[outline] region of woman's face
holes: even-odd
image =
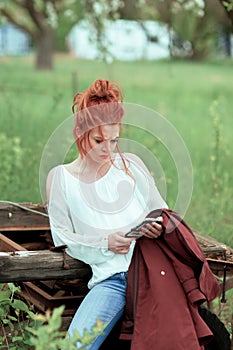
[[[119,139],[120,129],[120,124],[109,124],[107,125],[102,125],[101,128],[97,127],[91,130],[89,134],[89,143],[87,139],[86,146],[87,153],[86,156],[89,157],[96,162],[100,163],[112,158],[115,149]]]

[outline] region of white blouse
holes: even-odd
[[[116,273],[127,271],[131,260],[134,244],[132,243],[128,254],[117,254],[108,250],[108,242],[107,238],[109,234],[120,231],[126,233],[133,227],[141,222],[150,211],[154,209],[168,207],[159,193],[152,177],[138,165],[136,161],[127,155],[130,175],[125,172],[120,155],[116,155],[114,162],[107,173],[100,179],[92,183],[86,183],[81,181],[69,172],[65,165],[60,165],[55,168],[49,198],[48,210],[52,235],[55,246],[66,244],[68,247],[66,253],[75,258],[83,261],[91,266],[93,275],[88,284],[90,289],[97,283],[107,278]]]

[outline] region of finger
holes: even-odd
[[[141,231],[142,231],[142,232],[145,237],[153,239],[153,238],[157,238],[161,235],[162,231],[163,230],[157,230],[159,229],[150,224],[147,224],[147,227],[143,227]],[[159,226],[161,226],[160,224]]]
[[[152,232],[152,233],[159,234],[162,229],[162,226],[161,225],[155,226],[152,224],[147,224],[146,227],[142,228],[143,232],[147,233]]]
[[[125,242],[121,243],[123,242],[118,242],[117,244],[117,248],[120,249],[129,249],[129,248],[131,244],[130,242]]]
[[[150,230],[152,233],[160,235],[162,232],[162,226],[161,225],[157,226],[155,226],[151,225]]]
[[[121,248],[123,249],[118,249],[117,252],[119,254],[127,254],[129,250],[129,248]]]
[[[154,233],[151,232],[150,229],[146,228],[143,227],[141,231],[143,236],[147,237],[148,238],[154,238]]]
[[[155,228],[160,231],[162,230],[163,226],[162,225],[155,222],[152,222],[151,226],[154,228]]]
[[[145,233],[142,235],[148,238],[151,239],[158,238],[155,236],[156,235],[150,232],[146,233]]]
[[[126,242],[130,243],[136,240],[135,239],[134,237],[125,237],[125,233],[121,232],[119,232],[118,234],[117,232],[117,237],[118,241],[124,243]]]

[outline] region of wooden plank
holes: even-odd
[[[68,268],[64,268],[64,252],[53,252],[49,250],[33,251],[18,251],[10,253],[8,252],[0,252],[0,283],[6,282],[25,281],[60,279],[72,279],[86,277],[90,272],[90,267],[84,263],[65,254],[65,263],[68,264]],[[219,275],[223,275],[225,268],[228,276],[233,275],[233,262],[229,262],[221,260],[206,258],[212,270]]]
[[[43,228],[44,229],[49,229],[49,219],[43,204],[22,203],[0,202],[0,231],[4,231],[11,230],[9,231],[26,230],[32,229],[34,230]]]
[[[51,295],[46,292],[31,282],[24,282],[21,286],[21,296],[31,304],[32,304],[39,310],[43,312],[49,309],[52,309],[61,305],[67,306],[63,313],[63,316],[73,315],[79,305],[83,299],[85,295],[64,296],[60,297]]]
[[[199,244],[204,252],[209,252],[207,251],[214,252],[225,252],[227,248],[225,244],[217,241],[215,238],[208,236],[198,231],[194,231],[195,236],[198,241]]]
[[[3,252],[10,252],[21,251],[27,250],[24,248],[20,245],[16,243],[7,237],[3,235],[0,232],[0,251]]]
[[[72,279],[86,277],[90,272],[90,267],[84,263],[67,255],[62,252],[51,252],[50,250],[30,251],[24,250],[26,251],[18,251],[10,253],[8,252],[0,252],[0,283],[22,281],[48,280],[55,279]],[[67,264],[67,268],[64,268],[64,263]],[[63,260],[65,255],[65,261]]]
[[[212,271],[217,274],[221,276],[224,274],[224,269],[226,269],[226,275],[229,276],[233,275],[233,261],[229,261],[221,260],[217,259],[207,258],[208,263]]]
[[[41,225],[41,224],[37,226],[29,225],[27,223],[27,226],[21,224],[16,226],[5,225],[4,227],[2,226],[0,226],[0,230],[1,232],[5,232],[14,231],[12,232],[21,231],[43,231],[50,230],[50,226],[48,225]]]

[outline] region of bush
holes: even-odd
[[[103,324],[98,319],[96,323],[93,327],[91,332],[85,331],[83,337],[76,331],[72,337],[67,336],[67,333],[60,330],[62,322],[62,314],[64,310],[64,305],[51,311],[47,311],[45,315],[35,313],[21,300],[17,298],[17,294],[20,292],[20,288],[15,286],[12,282],[7,284],[0,284],[0,325],[1,329],[0,340],[0,349],[9,350],[57,350],[61,349],[66,350],[73,350],[77,349],[76,345],[79,341],[81,345],[80,349],[85,350],[87,346],[94,340],[96,336],[102,333],[103,329]]]

